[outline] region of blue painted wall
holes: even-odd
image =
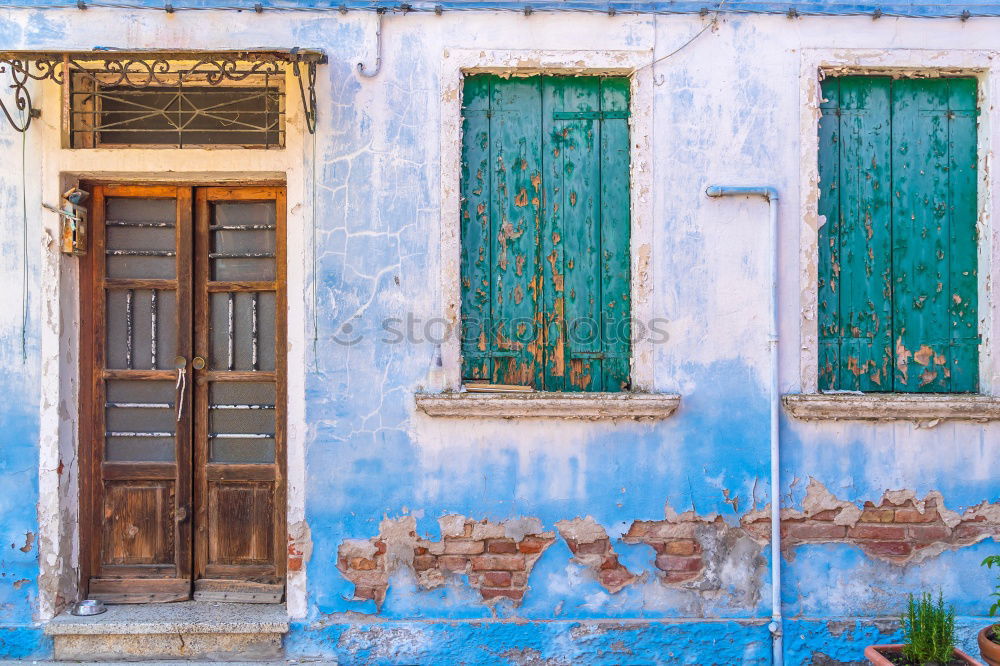
[[[670,339],[653,352],[655,388],[683,394],[679,413],[661,423],[440,423],[415,413],[412,394],[426,384],[435,346],[425,339],[386,344],[382,325],[388,318],[439,317],[440,100],[442,53],[445,48],[652,49],[664,54],[704,26],[699,17],[605,17],[582,13],[520,17],[510,13],[395,17],[387,24],[383,73],[370,82],[355,76],[357,60],[371,61],[370,15],[332,14],[120,11],[15,11],[0,17],[1,44],[20,49],[163,46],[201,48],[298,45],[325,49],[331,64],[319,68],[320,130],[316,140],[316,227],[304,234],[316,242],[315,265],[307,267],[306,320],[289,324],[306,331],[306,519],[314,546],[307,571],[307,616],[295,621],[286,648],[294,656],[342,659],[346,663],[604,663],[769,664],[769,552],[760,544],[731,560],[713,585],[665,586],[657,579],[652,548],[619,542],[634,520],[662,520],[668,510],[720,517],[730,528],[769,501],[764,207],[753,201],[707,202],[701,193],[709,182],[771,182],[788,193],[782,219],[783,391],[798,391],[799,183],[800,50],[822,46],[962,49],[995,47],[996,21],[917,20],[730,16],[657,72],[653,129],[654,231],[651,251],[654,314],[671,322]],[[440,539],[439,517],[454,514],[495,522],[530,516],[551,532],[558,521],[590,516],[607,530],[623,565],[647,578],[613,595],[597,583],[558,536],[533,567],[523,605],[488,607],[461,577],[433,590],[423,590],[405,566],[392,578],[384,606],[352,599],[354,587],[335,566],[344,540],[375,538],[382,520],[413,516],[419,536]],[[847,543],[800,546],[785,561],[784,605],[788,664],[857,662],[865,644],[897,637],[893,623],[907,592],[940,588],[961,614],[961,642],[971,649],[975,630],[985,625],[987,575],[977,563],[998,546],[990,540],[903,566],[874,559]],[[917,431],[911,425],[805,424],[785,419],[782,498],[787,507],[802,508],[811,478],[848,503],[878,502],[885,490],[939,491],[953,511],[1000,500],[1000,478],[990,471],[1000,453],[1000,428],[966,423]],[[41,306],[38,202],[30,202],[27,224],[28,322],[22,355],[19,288],[8,289],[0,309],[0,394],[9,397],[0,406],[0,657],[21,657],[48,652],[37,623],[38,551],[24,536],[37,533]],[[20,169],[0,174],[0,212],[6,232],[0,244],[4,284],[19,285],[23,262]],[[925,16],[997,11],[994,4],[893,3],[881,9]],[[20,164],[20,137],[2,125],[0,155],[6,164]],[[871,11],[875,4],[793,3],[801,11]],[[698,3],[614,4],[619,7],[697,12]],[[786,12],[790,5],[733,3],[728,9]],[[531,2],[536,8],[606,7],[581,0],[575,4]],[[357,344],[341,343],[348,322]],[[40,156],[28,154],[27,163],[34,173]],[[450,2],[444,8],[492,5]]]
[[[18,175],[0,185],[0,208],[4,213],[5,240],[0,246],[0,274],[6,287],[2,302],[6,315],[0,325],[0,368],[0,395],[4,396],[0,410],[0,563],[0,654],[21,657],[44,653],[48,647],[32,617],[37,598],[38,558],[36,498],[38,494],[38,453],[39,339],[37,278],[39,271],[36,248],[39,229],[33,217],[25,220],[22,211],[21,179]],[[7,130],[0,137],[0,146],[6,153],[21,152],[21,137]],[[0,26],[0,36],[10,36]]]

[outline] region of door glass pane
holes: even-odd
[[[275,243],[276,211],[274,202],[232,203],[214,203],[212,210],[213,217],[210,229],[212,234],[210,257],[212,268],[212,279],[219,281],[273,281],[275,277]]]
[[[177,324],[176,293],[172,290],[108,289],[106,297],[106,364],[109,369],[172,369],[176,351],[176,330]]]
[[[218,370],[252,371],[257,370],[274,371],[275,304],[275,292],[216,292],[210,294],[210,320],[209,324],[210,368]]]
[[[214,463],[274,463],[275,435],[275,388],[272,382],[214,382],[210,388],[209,427],[210,451],[209,460]]]
[[[124,380],[108,380],[106,384],[106,402],[105,406],[106,432],[105,460],[114,462],[173,461],[175,457],[175,443],[176,421],[174,407],[176,395],[174,383],[167,381]]]
[[[107,199],[105,212],[107,268],[107,276],[111,278],[152,278],[171,279],[175,277],[175,234],[176,204],[174,199],[113,198]]]

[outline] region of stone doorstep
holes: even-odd
[[[43,631],[54,638],[55,658],[61,661],[199,659],[222,661],[272,660],[282,657],[282,640],[289,627],[285,605],[192,602],[109,605],[106,613],[97,616],[77,617],[65,612],[46,624]]]

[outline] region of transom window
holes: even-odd
[[[155,62],[149,70],[132,71],[125,75],[117,69],[74,71],[71,77],[69,143],[74,148],[157,146],[180,148],[213,146],[270,148],[283,146],[285,141],[285,97],[282,71],[258,73],[232,66],[227,73],[230,79],[220,80],[210,72],[181,70],[162,74],[155,71]]]
[[[819,232],[819,389],[824,390],[919,392],[974,392],[978,390],[977,263],[977,80],[965,77],[922,79],[879,76],[845,76],[825,79],[819,137],[820,213],[826,220]]]

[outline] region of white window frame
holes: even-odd
[[[1000,264],[1000,234],[994,233],[992,221],[1000,218],[1000,201],[994,197],[1000,175],[992,173],[987,156],[1000,151],[1000,140],[991,128],[1000,126],[1000,109],[995,98],[1000,87],[1000,75],[993,59],[994,53],[986,50],[864,49],[803,49],[800,58],[800,231],[799,254],[800,296],[800,393],[818,394],[818,231],[824,222],[819,214],[819,134],[821,82],[826,76],[851,75],[939,76],[943,74],[972,76],[977,79],[980,114],[978,128],[978,267],[979,279],[978,296],[979,330],[982,339],[979,357],[980,395],[997,395],[1000,390],[1000,365],[995,348],[995,325],[1000,319],[1000,299],[992,298],[989,289],[994,267]]]
[[[638,322],[650,322],[653,311],[653,198],[652,167],[653,83],[651,53],[648,49],[603,51],[445,49],[441,63],[441,258],[440,292],[444,318],[450,331],[460,331],[461,197],[460,182],[462,151],[462,105],[464,76],[487,73],[516,76],[542,75],[625,76],[630,79],[630,107],[631,293],[631,317]],[[630,371],[632,392],[651,392],[654,388],[653,343],[633,326]],[[459,390],[461,386],[461,335],[450,335],[442,347],[445,390]]]

